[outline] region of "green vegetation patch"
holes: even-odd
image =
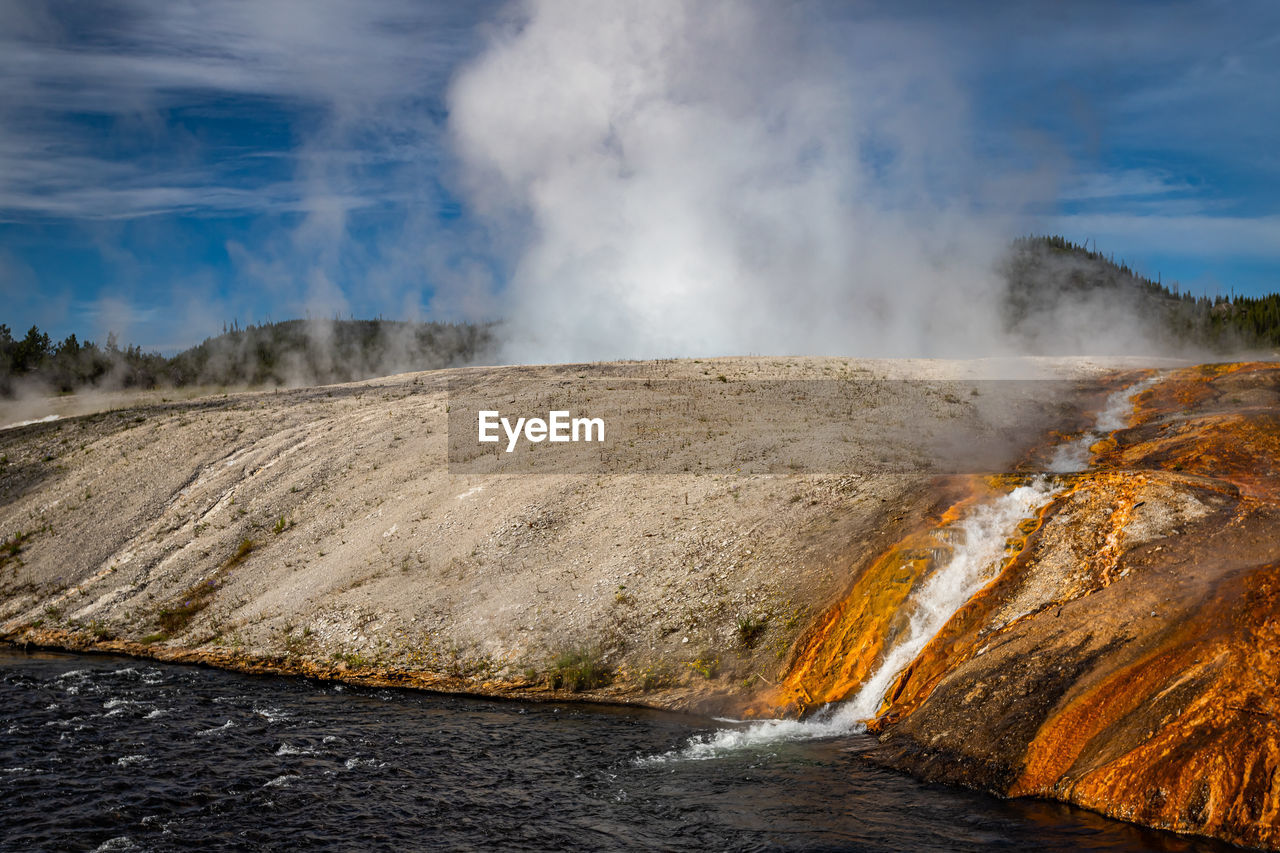
[[[554,658],[549,677],[549,684],[556,689],[566,689],[575,692],[603,687],[612,681],[613,672],[598,650],[584,647],[563,651]]]
[[[750,650],[756,646],[767,627],[767,617],[758,617],[747,615],[738,618],[736,632],[738,644],[744,649]]]
[[[243,562],[256,546],[252,539],[244,538],[233,553],[212,577],[188,589],[176,602],[161,610],[157,615],[157,624],[160,636],[154,638],[152,642],[181,633],[196,615],[202,611],[210,604],[214,594],[224,582],[222,574]]]
[[[15,568],[22,565],[22,554],[30,540],[37,534],[49,530],[47,525],[32,531],[24,532],[17,532],[0,540],[0,571],[12,563]]]

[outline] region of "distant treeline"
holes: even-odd
[[[1169,352],[1196,349],[1218,352],[1280,346],[1280,293],[1258,297],[1193,295],[1182,291],[1176,283],[1169,286],[1136,273],[1127,264],[1056,235],[1020,238],[1014,242],[1003,271],[1008,286],[1003,304],[1005,325],[1010,332],[1030,339],[1044,334],[1048,325],[1070,319],[1080,322],[1106,322],[1106,315],[1121,315],[1140,322],[1141,328],[1132,327]]]
[[[114,333],[101,346],[73,335],[58,343],[34,326],[20,339],[0,324],[0,395],[10,396],[23,389],[69,391],[85,388],[310,385],[347,381],[414,370],[434,369],[493,360],[497,342],[493,324],[455,324],[376,320],[295,320],[231,329],[171,358],[133,346],[121,348]],[[1280,293],[1259,297],[1195,296],[1138,274],[1127,265],[1058,236],[1033,236],[1015,240],[1001,270],[1005,284],[1002,304],[1004,330],[1024,352],[1103,353],[1120,338],[1132,338],[1132,350],[1173,354],[1220,353],[1280,346]]]
[[[109,334],[105,345],[80,340],[73,334],[58,343],[34,326],[19,340],[6,325],[0,324],[0,395],[11,396],[26,387],[64,392],[87,388],[147,388],[198,385],[232,386],[311,385],[350,381],[392,373],[457,366],[483,360],[494,345],[491,325],[407,322],[382,320],[294,320],[232,329],[172,357],[143,352],[138,346],[120,347],[115,334]]]

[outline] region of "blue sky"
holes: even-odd
[[[0,18],[0,320],[20,332],[35,322],[58,338],[71,332],[101,340],[109,329],[146,348],[173,352],[222,331],[223,325],[314,315],[458,320],[504,317],[507,282],[528,265],[529,220],[493,210],[499,202],[476,181],[466,135],[454,126],[459,97],[477,97],[456,84],[498,38],[512,38],[532,13],[522,4],[399,2],[1,2]],[[855,73],[877,81],[857,95],[873,115],[886,98],[884,138],[874,122],[857,137],[875,192],[889,192],[916,136],[935,133],[928,120],[894,123],[897,116],[937,116],[936,133],[966,153],[952,169],[935,155],[911,183],[910,193],[991,216],[1003,238],[1031,231],[1058,231],[1194,291],[1260,293],[1280,288],[1280,3],[1204,2],[1062,3],[791,3],[768,12],[801,42],[858,55],[856,66],[833,63],[828,76],[834,88]],[[784,46],[770,59],[775,79],[799,58]],[[501,136],[501,114],[483,126]]]

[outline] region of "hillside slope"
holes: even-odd
[[[402,376],[359,384],[162,402],[0,431],[0,632],[12,642],[110,650],[238,668],[502,695],[590,698],[736,715],[802,713],[861,692],[918,613],[921,593],[964,541],[951,526],[970,509],[1032,477],[938,476],[925,470],[738,473],[739,455],[708,460],[707,473],[458,473],[446,464],[449,382],[565,388],[697,379],[729,396],[748,380],[775,379],[857,383],[869,406],[846,413],[857,429],[833,437],[856,469],[919,452],[906,425],[930,420],[1000,437],[1012,455],[1044,464],[1066,438],[1037,427],[1010,434],[999,420],[1006,408],[977,406],[957,378],[1000,371],[1072,378],[1028,385],[1064,431],[1082,428],[1092,386],[1116,389],[1147,377],[1134,415],[1092,446],[1093,468],[1055,476],[1039,510],[993,540],[993,574],[943,615],[942,627],[869,699],[882,744],[870,757],[925,776],[1008,794],[1058,798],[1149,825],[1280,847],[1276,658],[1280,370],[1266,364],[1209,366],[1157,373],[1114,361],[861,362],[832,359],[724,359],[700,361],[474,369]],[[732,423],[715,425],[731,448],[775,439],[767,421],[738,436]],[[928,394],[907,396],[893,380],[929,378]]]
[[[446,370],[349,385],[158,403],[0,432],[0,528],[10,537],[0,576],[0,618],[9,637],[97,645],[144,653],[342,675],[390,678],[457,689],[495,691],[547,690],[566,683],[557,673],[584,659],[609,676],[571,685],[670,706],[739,707],[752,692],[777,680],[794,640],[816,610],[840,594],[855,556],[889,541],[936,502],[922,475],[830,476],[696,474],[628,475],[462,475],[449,473],[445,462],[447,381],[460,373]],[[474,369],[475,379],[613,375],[645,379],[695,376],[823,378],[857,370],[859,376],[946,376],[944,362],[858,363],[827,359],[726,359],[709,362]],[[850,446],[868,466],[904,442],[897,419],[872,428]],[[935,403],[958,418],[974,418],[971,404],[954,396]]]

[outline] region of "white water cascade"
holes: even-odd
[[[710,759],[740,748],[770,742],[831,737],[865,731],[865,721],[875,716],[887,689],[953,615],[1001,569],[1008,540],[1022,520],[1032,517],[1055,493],[1046,480],[1038,480],[974,507],[952,526],[954,546],[948,559],[936,567],[910,596],[905,606],[909,613],[909,623],[886,652],[876,670],[853,697],[841,703],[829,705],[805,720],[765,720],[725,729],[691,740],[684,748],[640,761],[647,763],[678,759]]]
[[[904,607],[909,611],[909,623],[883,655],[879,666],[851,698],[828,705],[805,720],[773,719],[749,722],[722,720],[734,726],[692,739],[683,748],[636,760],[640,764],[716,758],[742,749],[777,742],[816,739],[860,733],[866,730],[866,721],[875,717],[890,686],[955,613],[1000,572],[1008,542],[1022,521],[1032,517],[1061,490],[1044,477],[972,508],[952,526],[954,546],[946,562],[936,567],[910,596]],[[1109,395],[1091,431],[1059,448],[1049,469],[1055,474],[1087,470],[1090,461],[1089,448],[1106,434],[1124,427],[1135,396],[1158,380],[1154,376]]]
[[[1133,399],[1156,382],[1160,376],[1154,375],[1109,395],[1095,421],[1094,427],[1073,440],[1065,442],[1058,446],[1047,467],[1050,473],[1074,473],[1087,470],[1090,463],[1090,448],[1108,434],[1127,426],[1128,415],[1133,411]]]

